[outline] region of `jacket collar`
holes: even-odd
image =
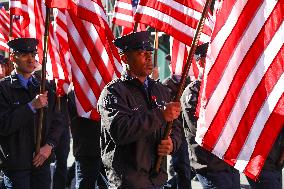
[[[10,77],[11,79],[11,87],[14,88],[24,88],[26,87],[22,86],[20,81],[15,70],[14,69],[11,73]],[[40,83],[38,79],[33,75],[30,77],[32,77],[31,80],[32,85],[35,87],[39,86]]]
[[[125,72],[124,71],[121,75],[121,80],[124,81],[125,81],[139,87],[144,86],[139,79],[135,78],[132,77]],[[156,81],[152,79],[149,77],[146,78],[148,83],[147,84],[147,88],[152,88],[153,85]]]
[[[180,83],[181,79],[182,76],[173,74],[171,76],[171,80],[176,84],[178,85]],[[186,76],[185,82],[187,86],[191,81],[189,76],[187,78]]]

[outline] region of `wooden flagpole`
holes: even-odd
[[[44,42],[43,57],[41,74],[41,78],[40,93],[42,94],[45,92],[46,70],[47,55],[48,45],[49,30],[50,20],[50,16],[51,8],[50,8],[46,6],[46,14],[45,25]],[[45,115],[44,114],[44,108],[41,108],[39,114],[39,121],[37,130],[36,141],[36,154],[38,154],[40,150],[42,134],[43,120]]]
[[[204,25],[205,19],[208,13],[212,0],[207,0],[200,19],[197,27],[195,35],[192,42],[188,57],[184,68],[179,86],[177,94],[174,100],[176,102],[178,102],[179,101],[181,96],[184,89],[186,77],[187,77],[191,63],[193,59],[194,53],[196,49],[197,45],[199,41],[200,36]],[[154,177],[157,176],[160,170],[160,166],[162,161],[163,156],[158,156],[158,157],[155,164],[155,168],[152,176]],[[166,140],[169,136],[171,129],[173,125],[173,121],[169,122],[168,123],[163,136],[163,140]]]
[[[138,27],[138,22],[136,22],[135,21],[134,26],[133,32],[136,32]]]
[[[158,55],[159,41],[158,31],[159,30],[155,29],[155,33],[154,48],[154,67],[157,67],[157,61]]]
[[[112,28],[111,29],[114,36],[115,36],[114,29],[115,31],[115,25],[116,24],[112,23]]]

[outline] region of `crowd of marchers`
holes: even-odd
[[[8,45],[11,49],[10,60],[6,59],[1,65],[4,71],[0,83],[0,166],[3,178],[0,188],[15,189],[65,189],[71,187],[71,180],[75,181],[75,188],[82,189],[145,189],[192,189],[191,181],[194,177],[199,181],[204,189],[241,189],[239,171],[229,165],[196,143],[195,139],[198,118],[195,114],[208,44],[198,46],[195,53],[195,57],[200,74],[196,79],[186,78],[184,91],[179,102],[174,101],[181,79],[180,75],[173,74],[162,83],[158,78],[158,69],[153,67],[152,56],[153,48],[149,38],[149,32],[136,32],[114,39],[114,44],[120,51],[121,59],[125,67],[120,78],[115,79],[106,85],[102,91],[97,103],[97,110],[101,117],[98,121],[78,116],[74,88],[71,84],[65,94],[59,98],[56,94],[56,85],[54,81],[41,82],[41,75],[39,71],[35,71],[38,65],[36,60],[38,40],[33,38],[20,38],[9,41]],[[282,129],[267,158],[261,172],[256,181],[247,178],[252,189],[282,189],[282,172],[284,161],[284,129]],[[70,149],[70,140],[71,136],[73,140],[73,154],[76,160],[71,167],[67,169],[67,160]],[[173,123],[168,137],[164,137],[169,122]],[[40,123],[42,123],[41,140],[37,140],[39,136],[38,131]],[[13,71],[7,74],[7,64],[13,65]],[[171,69],[171,58],[167,55],[166,61]],[[52,175],[50,165],[55,162],[55,167]],[[171,155],[171,166],[167,165],[167,159]],[[168,166],[172,177],[168,181]],[[40,90],[44,85],[45,91]]]

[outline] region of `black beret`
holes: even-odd
[[[33,38],[17,38],[12,40],[11,40],[6,44],[11,48],[12,48],[14,52],[25,53],[36,52],[37,50],[37,46],[39,42],[37,39]]]
[[[136,32],[126,35],[120,37],[114,40],[114,45],[120,49],[120,52],[124,52],[134,50],[141,50],[152,51],[154,50],[151,44],[149,39],[150,35],[150,33],[146,31],[141,31],[143,32]]]
[[[206,55],[208,48],[209,43],[205,43],[196,47],[195,54],[198,58],[205,57],[206,57]]]

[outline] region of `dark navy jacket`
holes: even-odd
[[[1,149],[0,153],[2,157],[1,160],[2,162],[1,167],[5,169],[14,170],[30,169],[32,166],[32,161],[35,148],[35,136],[38,120],[38,111],[35,114],[27,104],[32,101],[39,92],[39,82],[37,78],[32,76],[33,83],[27,89],[23,87],[13,71],[12,74],[9,76],[0,80],[0,143]],[[62,116],[55,109],[55,101],[56,99],[54,90],[50,90],[52,88],[47,82],[46,87],[48,91],[48,108],[45,108],[46,115],[44,118],[42,134],[42,146],[47,143],[49,143],[56,146],[62,131]]]
[[[105,139],[101,142],[102,146],[102,158],[103,162],[111,171],[108,173],[110,182],[114,188],[126,188],[132,189],[149,188],[155,186],[163,186],[167,180],[167,175],[166,158],[164,158],[161,166],[161,170],[157,177],[154,178],[150,176],[154,166],[157,155],[157,146],[161,139],[166,125],[166,122],[160,109],[163,108],[164,104],[170,101],[170,94],[167,88],[160,83],[154,80],[148,79],[148,88],[147,92],[144,85],[137,79],[130,78],[123,75],[121,79],[114,80],[106,86],[102,92],[98,102],[98,108],[102,121],[102,138]],[[174,151],[177,150],[181,142],[181,123],[175,120],[171,135],[174,147]]]

